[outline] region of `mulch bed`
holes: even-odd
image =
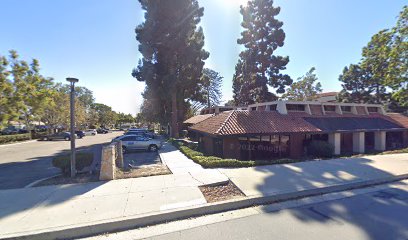
[[[227,182],[219,185],[207,185],[199,186],[199,188],[203,194],[207,202],[210,202],[208,203],[223,201],[231,199],[245,197],[245,194],[237,187],[230,181]]]
[[[133,168],[125,170],[117,169],[116,174],[116,178],[118,179],[133,178],[144,177],[160,175],[164,175],[171,174],[171,172],[165,165],[159,164],[153,164],[155,165],[151,165],[137,168]]]

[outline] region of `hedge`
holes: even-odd
[[[25,133],[27,134],[22,134],[8,135],[4,135],[0,136],[0,144],[2,144],[14,142],[29,140],[31,139],[30,133]]]
[[[280,164],[291,163],[298,162],[298,160],[290,159],[283,159],[269,160],[271,161],[265,160],[260,160],[252,161],[254,160],[247,161],[243,161],[235,159],[223,159],[218,157],[212,156],[206,156],[202,153],[194,150],[177,142],[172,141],[175,146],[178,147],[181,152],[188,157],[205,168],[230,168],[249,167],[265,165]]]
[[[61,169],[61,172],[66,175],[70,175],[70,165],[71,167],[70,160],[70,154],[66,154],[68,155],[62,155],[54,157],[52,161],[53,166]],[[91,165],[93,161],[93,153],[76,153],[76,170],[79,171]]]

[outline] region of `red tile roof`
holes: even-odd
[[[185,124],[196,124],[205,120],[215,115],[213,114],[204,114],[202,115],[197,115],[192,117],[188,119],[183,122]]]
[[[396,113],[388,113],[387,116],[393,121],[406,128],[408,128],[408,117],[403,115],[404,114]]]
[[[261,111],[245,111],[236,110],[232,111],[224,112],[203,121],[189,128],[192,130],[207,133],[213,135],[232,135],[255,134],[295,133],[293,132],[313,133],[322,132],[323,130],[313,125],[303,118],[375,118],[379,118],[394,122],[403,128],[408,128],[408,117],[401,115],[383,115],[375,113],[368,115],[341,114],[333,113],[325,115],[310,115],[304,112],[289,112],[286,116],[277,112]]]

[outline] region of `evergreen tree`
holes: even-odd
[[[243,17],[243,21],[241,25],[244,29],[237,43],[244,46],[245,50],[240,53],[240,59],[236,66],[236,71],[233,80],[234,101],[238,104],[245,105],[257,102],[262,102],[275,100],[276,96],[268,91],[268,85],[274,89],[278,93],[285,93],[285,87],[291,84],[293,80],[287,75],[279,72],[285,69],[289,61],[289,57],[276,56],[273,52],[284,45],[285,34],[282,28],[283,23],[275,18],[280,13],[280,7],[273,7],[273,0],[250,0],[246,6],[241,6],[241,13]]]
[[[207,68],[203,69],[203,74],[201,82],[202,82],[203,92],[203,96],[206,102],[207,107],[211,107],[214,106],[219,105],[222,95],[221,91],[222,81],[223,77],[217,72],[211,69]]]
[[[343,90],[339,93],[338,97],[341,102],[362,103],[371,103],[376,102],[372,95],[373,89],[371,86],[371,73],[367,71],[358,64],[351,64],[350,66],[343,69],[343,73],[339,77],[339,79],[342,83]]]
[[[317,94],[322,92],[321,82],[317,82],[318,79],[315,73],[314,74],[315,68],[313,67],[303,76],[298,78],[297,82],[293,83],[282,97],[283,98],[288,100],[297,101],[310,101],[314,99],[315,99]]]
[[[201,17],[203,16],[204,9],[199,7],[197,0],[159,0],[155,1],[139,0],[145,13],[145,22],[140,25],[136,28],[136,39],[140,42],[139,49],[144,58],[139,62],[138,68],[133,71],[132,75],[140,81],[145,81],[147,87],[144,96],[150,106],[159,108],[153,110],[156,120],[163,124],[171,123],[173,137],[178,137],[179,131],[179,125],[183,119],[186,112],[187,102],[190,100],[200,99],[201,90],[199,84],[205,59],[210,55],[203,49],[204,43],[204,35],[202,29],[197,27]]]

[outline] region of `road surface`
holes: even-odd
[[[360,240],[377,239],[408,240],[408,180],[387,185],[383,185],[381,189],[374,189],[370,188],[352,191],[347,193],[370,189],[368,192],[346,198],[345,191],[336,195],[344,194],[342,199],[330,200],[329,195],[313,197],[321,200],[278,211],[261,211],[256,207],[184,220],[138,229],[86,238],[88,240],[123,240],[138,239],[161,240],[206,240],[210,239],[225,240],[238,240],[242,239],[255,240],[267,240],[271,239],[288,240],[298,239],[311,240],[319,239],[342,240],[347,239],[352,240],[356,239]],[[258,209],[257,213],[251,213],[255,209]],[[264,205],[259,208],[266,208]],[[273,204],[268,206],[273,207]]]
[[[37,180],[55,175],[60,173],[59,169],[53,167],[51,163],[53,156],[66,152],[69,153],[70,145],[69,141],[59,140],[61,141],[38,141],[28,142],[6,145],[0,145],[0,189],[4,189],[21,188]],[[99,134],[95,136],[87,136],[76,141],[77,150],[84,150],[89,149],[96,145],[110,142],[114,137],[122,134],[122,132],[114,132],[106,134]]]

